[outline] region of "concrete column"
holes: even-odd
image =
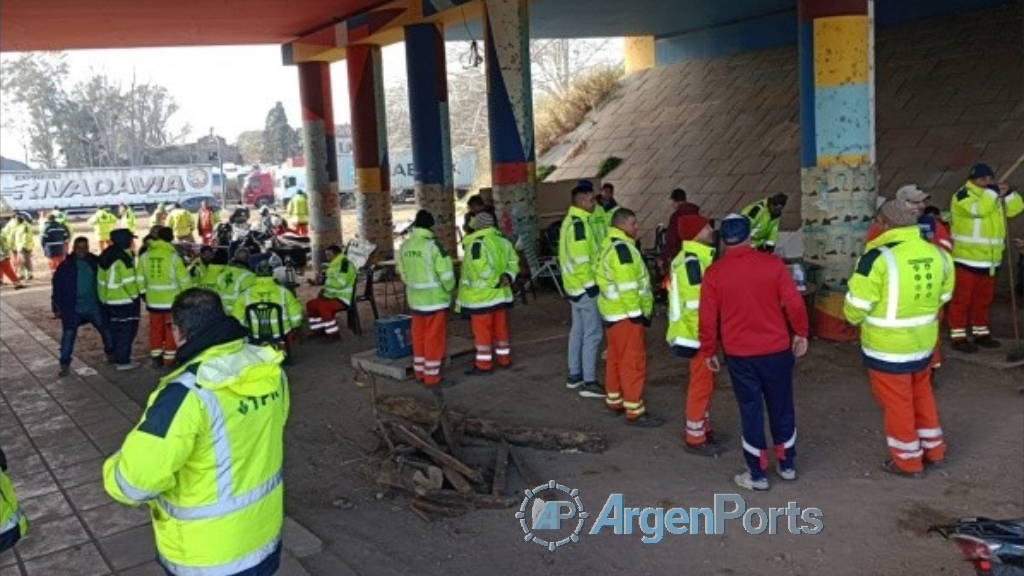
[[[656,61],[655,38],[652,36],[640,36],[638,37],[628,37],[624,39],[624,48],[625,74],[649,69],[655,67]]]
[[[486,70],[492,171],[492,185],[501,228],[509,235],[519,241],[532,271],[538,273],[537,245],[538,237],[536,204],[534,129],[529,51],[528,5],[526,0],[485,0],[484,5]]]
[[[801,118],[801,167],[802,211],[805,259],[823,267],[822,281],[833,288],[844,288],[864,245],[865,234],[874,216],[878,182],[875,145],[873,0],[799,0],[799,31]]]
[[[405,41],[413,159],[417,207],[431,211],[436,220],[435,232],[442,246],[451,254],[456,254],[456,242],[454,190],[444,37],[442,24],[418,24],[405,27]]]
[[[303,146],[307,175],[307,192],[309,204],[313,263],[317,270],[322,262],[322,249],[333,244],[342,244],[339,200],[337,156],[331,87],[330,64],[323,62],[298,63],[303,132]]]
[[[350,45],[347,50],[347,59],[353,143],[353,156],[356,180],[356,203],[358,223],[358,236],[377,245],[370,261],[391,260],[394,256],[390,185],[390,172],[387,145],[385,108],[380,46],[372,45]]]

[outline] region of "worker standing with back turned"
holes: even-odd
[[[742,443],[748,471],[735,476],[734,481],[740,487],[760,491],[770,489],[767,474],[769,454],[764,433],[764,408],[767,407],[777,462],[777,472],[784,481],[796,480],[796,428],[793,395],[793,372],[795,359],[805,354],[808,347],[809,322],[803,300],[788,270],[781,259],[757,250],[751,245],[749,218],[732,213],[721,224],[721,239],[726,248],[724,256],[709,267],[703,279],[699,307],[700,352],[713,372],[720,370],[717,355],[719,335],[740,411],[743,432]]]
[[[921,237],[917,212],[897,201],[889,201],[880,209],[877,219],[883,233],[868,244],[850,280],[843,313],[850,323],[861,326],[862,351],[874,395],[883,408],[887,441],[892,458],[884,464],[885,471],[915,478],[923,471],[923,463],[941,463],[945,456],[945,447],[932,388],[932,356],[938,336],[938,311],[951,299],[954,286],[953,263],[948,254]]]

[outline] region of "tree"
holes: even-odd
[[[263,155],[265,160],[275,164],[280,164],[289,158],[298,154],[301,147],[296,131],[290,126],[283,104],[279,101],[267,114],[263,136]]]
[[[264,132],[257,130],[251,130],[240,133],[237,138],[236,144],[245,164],[256,164],[264,161]]]
[[[530,47],[534,90],[542,96],[554,97],[566,93],[577,79],[587,76],[596,69],[619,65],[621,59],[613,57],[609,50],[609,41],[605,39],[550,39],[550,40],[533,40]]]
[[[2,64],[3,110],[7,119],[3,128],[17,130],[27,137],[32,161],[46,168],[66,167],[129,166],[145,163],[146,150],[166,145],[187,135],[188,125],[178,134],[171,133],[170,120],[179,108],[165,87],[148,83],[139,84],[133,80],[128,88],[124,89],[104,75],[97,74],[68,88],[69,76],[65,56],[60,53],[28,53]]]

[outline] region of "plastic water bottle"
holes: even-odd
[[[793,264],[789,266],[791,273],[791,275],[799,291],[803,292],[806,291],[806,275],[802,265],[798,264]]]

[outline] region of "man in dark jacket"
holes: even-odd
[[[84,237],[77,237],[74,242],[71,255],[62,262],[55,272],[52,281],[52,304],[57,316],[61,319],[63,330],[60,354],[60,377],[69,375],[71,359],[78,329],[83,324],[92,324],[100,333],[108,361],[113,362],[113,351],[108,327],[99,301],[97,286],[98,258],[90,252],[88,239]]]
[[[682,243],[679,220],[683,215],[700,215],[699,206],[688,201],[686,191],[680,188],[675,188],[669,196],[673,204],[673,212],[670,216],[666,225],[664,245],[662,249],[662,258],[663,270],[669,270],[672,262],[681,249]]]
[[[41,240],[44,255],[48,260],[51,274],[55,272],[57,268],[65,258],[67,245],[70,240],[70,233],[66,225],[59,222],[54,214],[50,214],[43,226]]]

